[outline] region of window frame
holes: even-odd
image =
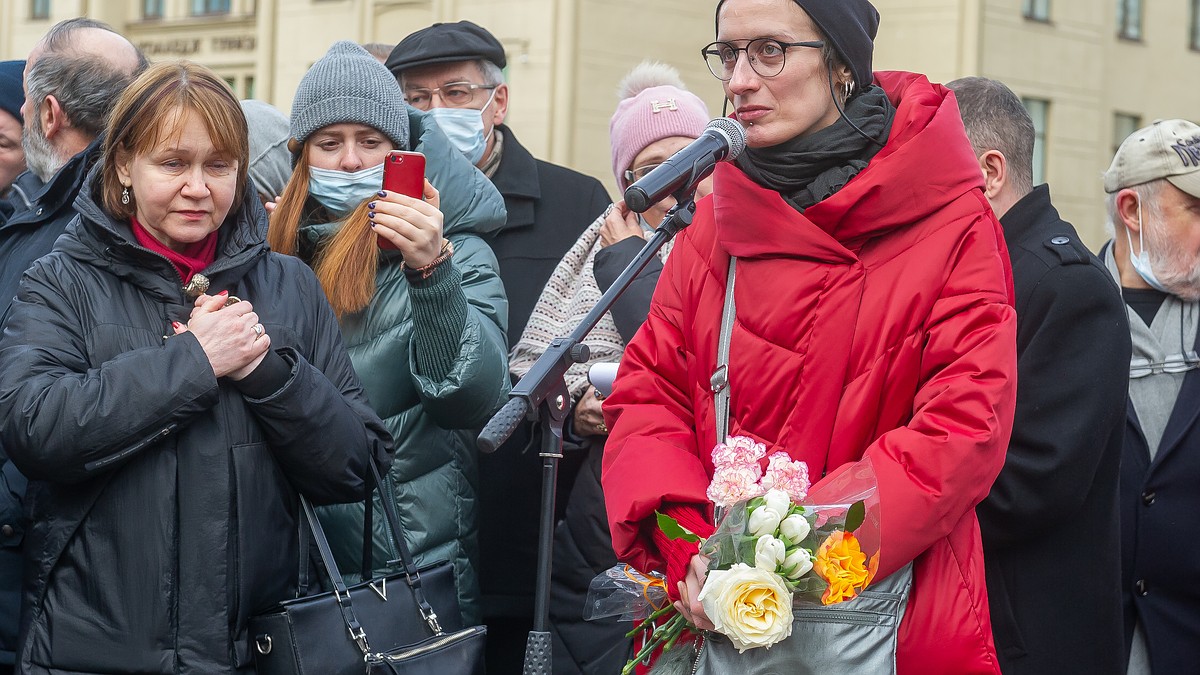
[[[1194,51],[1200,51],[1200,0],[1191,0],[1191,9],[1189,29],[1189,48]]]
[[[1050,23],[1051,4],[1051,0],[1023,0],[1022,7],[1022,14],[1024,19],[1045,23]]]
[[[1113,112],[1113,116],[1112,155],[1115,156],[1118,149],[1125,139],[1144,126],[1141,115],[1117,110]],[[1123,121],[1128,122],[1131,127],[1126,131],[1120,130]]]
[[[1046,182],[1048,163],[1047,143],[1051,104],[1051,100],[1032,97],[1021,97],[1021,101],[1032,119],[1034,130],[1034,143],[1032,161],[1032,177],[1034,186],[1040,185]]]
[[[233,5],[232,0],[190,0],[189,5],[189,15],[198,17],[226,15],[232,13]],[[222,4],[223,8],[214,9],[213,5]],[[199,5],[202,9],[200,11],[196,10]]]
[[[1144,5],[1142,0],[1117,0],[1117,35],[1119,39],[1137,42],[1144,41]]]
[[[142,0],[142,19],[151,21],[164,19],[165,5],[165,0]],[[156,8],[158,12],[153,12],[149,11],[152,6]]]
[[[49,20],[51,11],[50,0],[30,0],[29,5],[29,16],[30,20]]]

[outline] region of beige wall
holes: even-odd
[[[607,130],[620,78],[644,57],[665,61],[681,69],[685,82],[709,104],[712,116],[720,114],[721,88],[699,59],[699,48],[712,39],[714,0],[234,0],[228,17],[188,17],[189,0],[166,0],[162,21],[141,20],[141,0],[51,0],[50,20],[29,21],[29,0],[0,0],[0,58],[22,58],[54,21],[82,14],[108,21],[157,58],[185,57],[210,65],[232,80],[240,95],[252,93],[288,112],[295,87],[308,67],[337,39],[391,43],[432,22],[471,19],[492,31],[506,47],[511,98],[509,125],[534,154],[599,177],[615,197]],[[1137,115],[1146,123],[1157,117],[1200,117],[1200,90],[1183,84],[1200,65],[1200,54],[1188,47],[1189,2],[1145,0],[1144,40],[1136,43],[1116,39],[1114,0],[1052,0],[1048,24],[1021,17],[1021,0],[873,0],[883,16],[874,60],[877,68],[915,70],[940,83],[969,74],[1000,78],[1022,96],[1049,100],[1046,179],[1060,208],[1093,248],[1103,241],[1103,196],[1099,178],[1111,159],[1114,111]]]
[[[883,16],[876,51],[875,67],[905,69],[927,73],[932,81],[943,82],[970,74],[1002,80],[1020,96],[1049,100],[1046,177],[1058,208],[1094,249],[1108,238],[1104,228],[1104,196],[1100,178],[1113,157],[1113,113],[1137,114],[1146,124],[1158,117],[1200,118],[1200,91],[1177,83],[1200,67],[1200,54],[1188,47],[1189,2],[1145,2],[1144,39],[1140,43],[1117,39],[1115,3],[1109,0],[1051,0],[1050,23],[1027,20],[1021,15],[1022,0],[873,0]]]

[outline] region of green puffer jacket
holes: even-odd
[[[478,551],[476,536],[478,478],[475,437],[492,413],[505,402],[510,387],[506,345],[507,303],[495,256],[479,235],[500,228],[507,220],[502,198],[489,181],[453,147],[431,118],[409,108],[411,138],[418,140],[414,150],[426,154],[428,179],[440,193],[445,236],[455,245],[450,264],[442,264],[427,281],[412,286],[401,269],[399,254],[387,252],[378,269],[376,294],[365,311],[342,318],[342,333],[354,367],[375,410],[395,439],[395,460],[385,481],[400,515],[406,541],[419,566],[447,559],[453,561],[464,622],[479,622]],[[342,572],[349,578],[358,577],[362,566],[363,507],[361,503],[322,508],[321,519]],[[398,556],[384,529],[385,519],[377,503],[373,519],[374,537],[373,569],[382,572]],[[337,224],[308,224],[301,228],[301,256],[334,231]]]

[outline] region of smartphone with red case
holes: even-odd
[[[384,160],[383,189],[402,194],[418,199],[423,197],[426,159],[422,153],[406,151],[390,151]],[[381,248],[392,249],[396,248],[391,242],[382,237],[378,237],[378,243]]]

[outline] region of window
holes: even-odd
[[[1130,40],[1142,40],[1142,0],[1118,0],[1117,15],[1118,37]]]
[[[1045,182],[1046,158],[1046,134],[1048,115],[1049,101],[1023,97],[1022,101],[1030,115],[1033,122],[1035,134],[1033,153],[1033,185],[1039,185]]]
[[[151,20],[163,18],[163,0],[143,0],[143,19]]]
[[[1045,22],[1049,22],[1050,0],[1023,0],[1023,16],[1028,19]]]
[[[44,20],[49,19],[50,13],[50,4],[49,0],[31,0],[30,5],[30,20]]]
[[[191,0],[191,15],[220,14],[228,14],[230,11],[230,0]]]
[[[1112,148],[1114,156],[1119,147],[1129,136],[1142,127],[1141,116],[1117,112],[1114,115],[1113,138]]]
[[[1200,51],[1200,0],[1191,0],[1190,27],[1190,34],[1189,45],[1191,49]]]
[[[253,75],[248,75],[244,77],[244,85],[243,98],[250,99],[255,99],[255,79]]]

